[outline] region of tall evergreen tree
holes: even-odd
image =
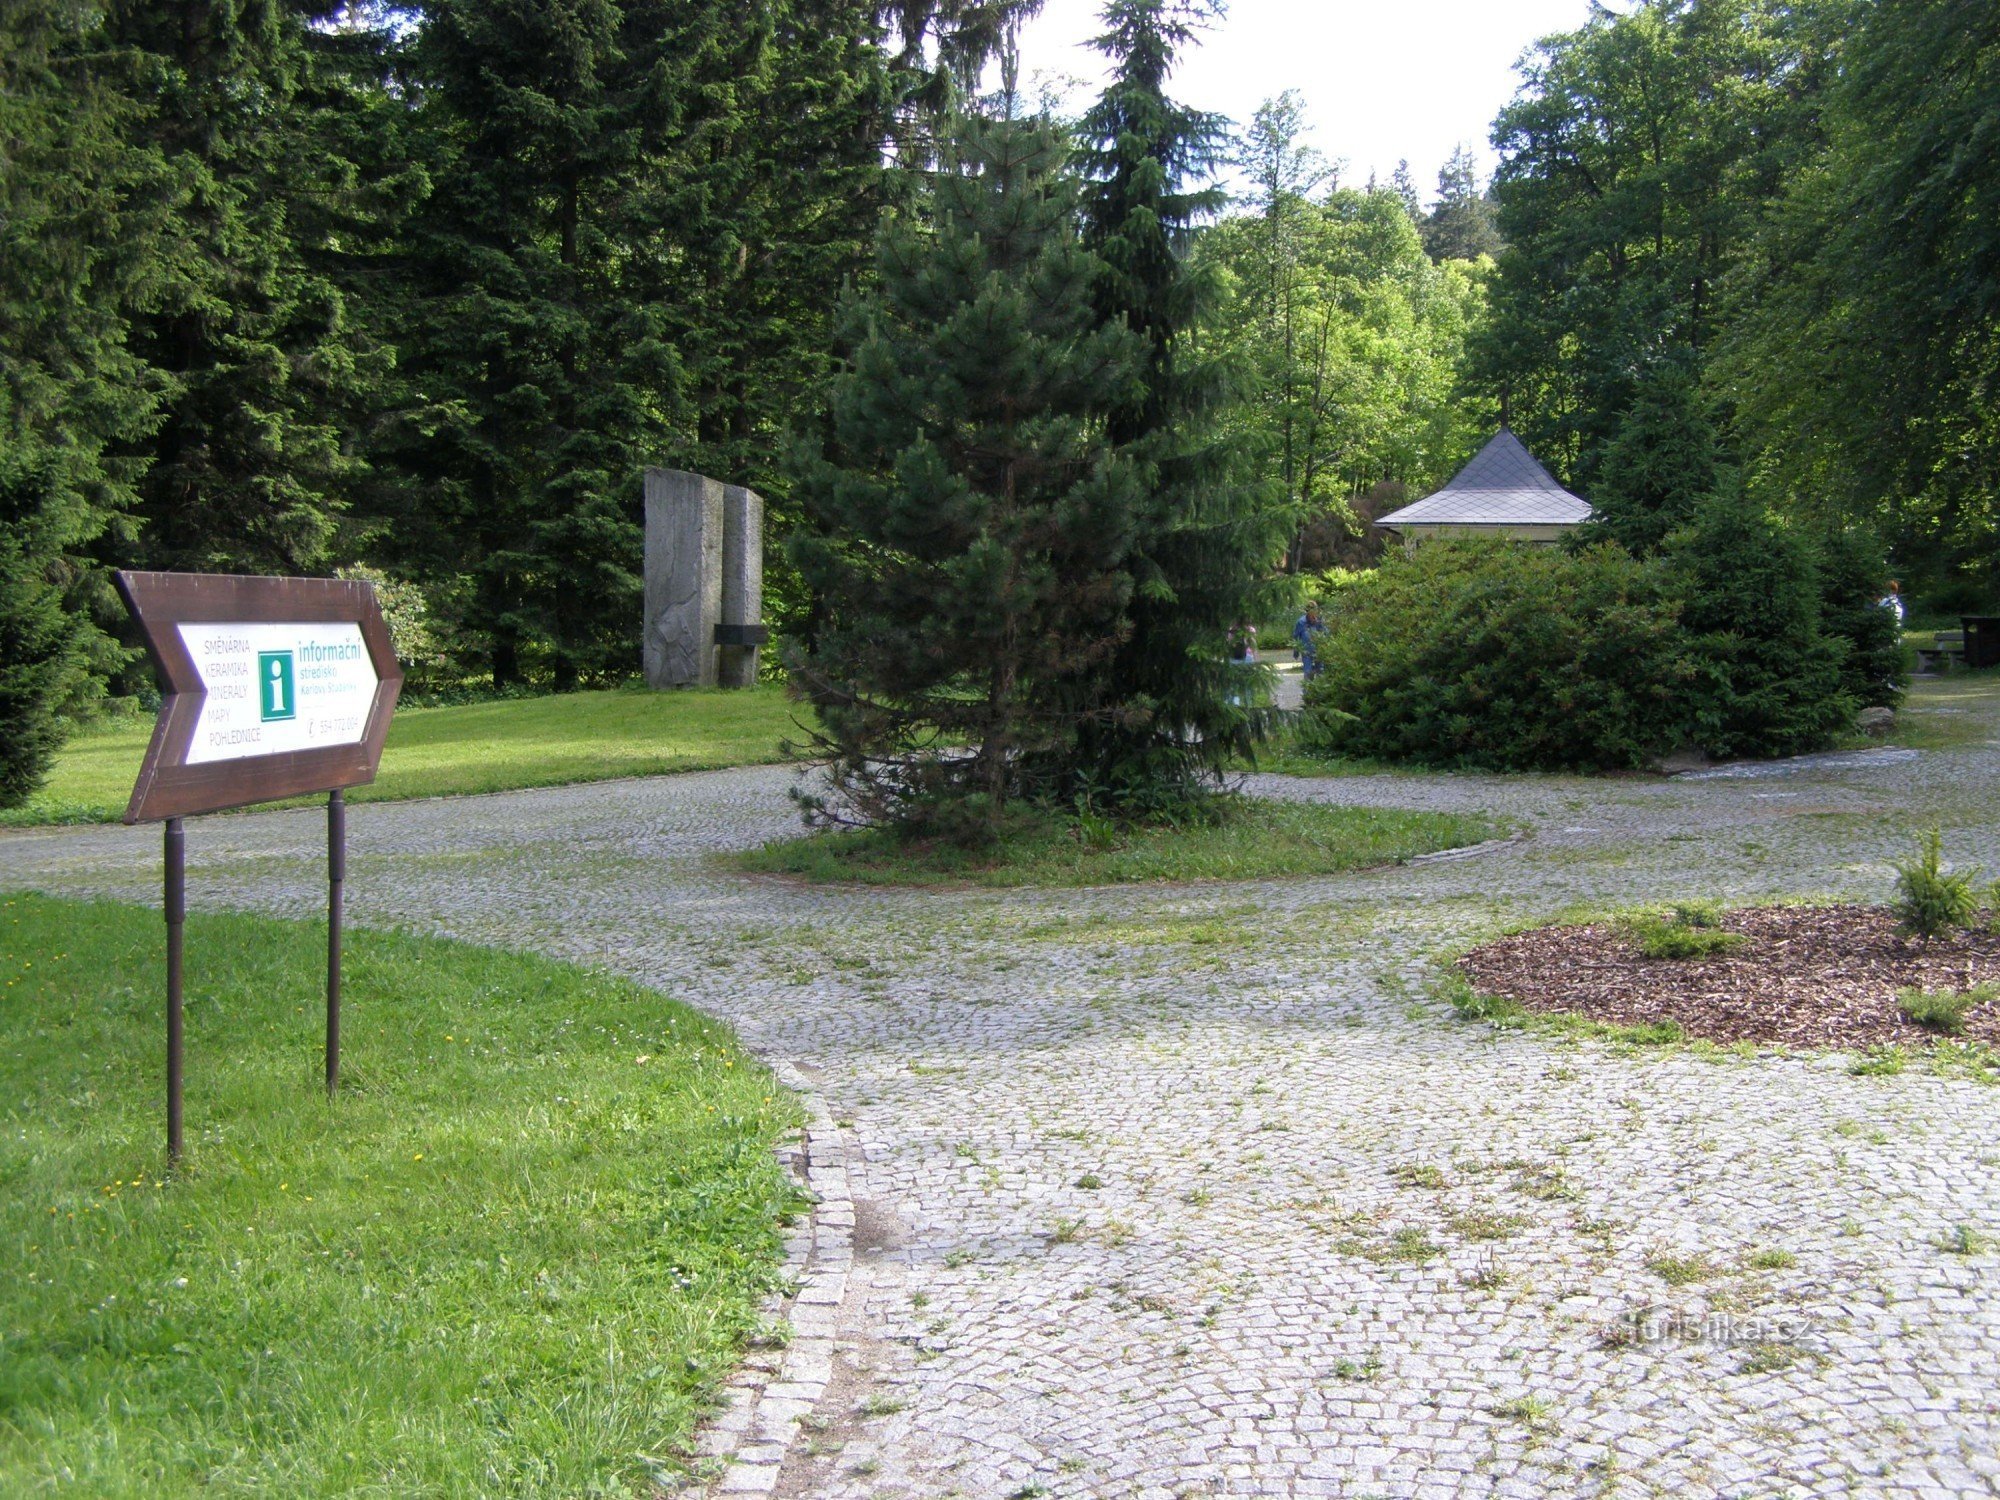
[[[121,59],[105,51],[94,11],[55,0],[21,0],[0,9],[0,803],[26,795],[37,781],[65,725],[124,658],[102,626],[115,612],[103,574],[91,565],[92,551],[127,539],[144,461],[130,457],[153,429],[161,382],[126,345],[126,311],[156,273],[171,193],[160,159],[129,140],[141,108]]]
[[[769,0],[760,6],[717,8],[734,19],[731,45],[716,50],[698,86],[703,101],[687,119],[700,151],[679,153],[674,171],[651,184],[640,210],[654,234],[678,246],[661,294],[686,371],[695,442],[689,466],[756,486],[775,502],[774,522],[785,525],[782,435],[810,409],[832,357],[835,314],[843,285],[866,272],[883,198],[882,123],[892,99],[893,79],[872,28],[873,0]]]
[[[1390,181],[1390,187],[1402,204],[1406,213],[1413,223],[1421,226],[1425,220],[1420,198],[1410,171],[1407,159],[1399,159]]]
[[[668,174],[695,98],[694,75],[722,44],[721,18],[708,6],[667,17],[657,5],[601,0],[438,1],[428,7],[414,62],[427,87],[426,128],[445,153],[417,231],[418,303],[405,361],[431,403],[399,465],[433,481],[410,540],[463,623],[486,643],[496,686],[538,677],[560,688],[630,670],[636,641],[642,543],[639,488],[643,466],[671,458],[685,383],[660,290],[675,246],[651,235],[638,195]]]
[[[1110,326],[1123,326],[1144,340],[1144,379],[1111,413],[1110,437],[1139,451],[1148,465],[1150,499],[1138,528],[1130,634],[1104,669],[1102,696],[1120,711],[1087,734],[1079,769],[1105,797],[1143,815],[1184,802],[1254,739],[1256,725],[1238,669],[1225,659],[1225,631],[1260,614],[1270,571],[1282,548],[1282,511],[1261,504],[1244,471],[1241,450],[1220,422],[1231,395],[1229,373],[1203,351],[1199,333],[1217,295],[1212,269],[1191,266],[1186,255],[1196,225],[1219,210],[1224,196],[1206,182],[1228,151],[1223,121],[1175,103],[1166,93],[1170,72],[1211,7],[1168,0],[1109,0],[1096,46],[1111,60],[1112,78],[1081,124],[1086,178],[1086,240],[1105,265],[1096,285],[1097,314]]]
[[[1111,431],[1113,411],[1137,399],[1146,347],[1138,335],[1094,316],[1089,296],[1102,268],[1080,245],[1067,140],[1047,121],[966,119],[947,135],[934,175],[882,235],[875,288],[851,301],[845,319],[852,363],[833,388],[832,426],[823,452],[805,461],[798,486],[815,529],[794,543],[797,565],[822,602],[823,620],[794,678],[816,707],[841,804],[830,811],[974,842],[992,838],[1041,765],[1068,757],[1093,708],[1085,690],[1122,638],[1144,472]]]
[[[130,351],[165,382],[159,423],[152,436],[129,451],[148,465],[139,485],[143,560],[154,567],[296,572],[320,564],[328,554],[347,483],[357,475],[337,411],[363,376],[343,299],[332,279],[309,264],[296,232],[295,205],[316,195],[333,166],[298,97],[306,69],[306,19],[314,10],[277,0],[114,0],[107,8],[101,44],[134,60],[133,92],[146,102],[126,126],[127,141],[157,157],[176,194],[174,221],[131,314]]]
[[[1473,260],[1498,253],[1502,245],[1497,226],[1497,208],[1480,184],[1477,162],[1470,150],[1460,143],[1439,172],[1437,205],[1422,222],[1426,249],[1434,260]]]
[[[560,4],[432,0],[411,63],[423,89],[418,131],[437,185],[414,227],[415,292],[404,372],[414,398],[381,445],[409,497],[384,511],[415,572],[478,643],[495,682],[543,681],[560,688],[629,674],[638,662],[642,470],[651,463],[699,470],[765,488],[780,533],[794,518],[776,462],[785,431],[812,401],[831,354],[830,320],[842,281],[864,269],[879,193],[890,84],[865,0],[565,0]]]
[[[1667,536],[1691,520],[1698,506],[1715,490],[1720,476],[1717,432],[1702,408],[1703,398],[1695,362],[1683,350],[1658,358],[1640,376],[1633,403],[1608,445],[1590,496],[1596,516],[1583,535],[1588,538],[1608,537],[1638,556],[1656,551]]]

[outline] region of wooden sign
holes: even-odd
[[[186,816],[313,793],[327,793],[329,915],[325,1071],[328,1094],[338,1086],[346,837],[344,789],[373,781],[403,677],[370,584],[343,580],[118,571],[115,584],[139,626],[162,680],[163,702],[124,822],[164,821],[167,1034],[167,1160],[176,1166],[183,1156],[183,1026]]]
[[[156,821],[372,782],[403,677],[370,584],[343,580],[119,571],[114,577],[162,677],[165,698],[124,822]]]

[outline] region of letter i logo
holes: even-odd
[[[260,719],[264,722],[291,720],[296,716],[293,651],[286,650],[258,653],[258,670],[260,689]]]

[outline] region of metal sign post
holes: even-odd
[[[340,999],[346,851],[346,809],[343,791],[336,789],[329,794],[327,814],[329,886],[325,1072],[327,1093],[331,1096],[337,1092],[339,1072],[339,1045]]]
[[[326,1082],[330,1094],[337,1090],[346,842],[345,787],[372,782],[403,677],[370,584],[339,580],[122,572],[114,580],[142,633],[166,689],[160,714],[124,820],[129,823],[164,820],[164,901],[167,929],[168,1163],[182,1157],[183,948],[186,904],[184,816],[326,791],[329,879]]]

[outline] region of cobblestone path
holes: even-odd
[[[1474,857],[1308,881],[1045,893],[818,890],[724,874],[703,857],[792,830],[782,771],[752,770],[352,810],[354,918],[568,955],[636,975],[733,1021],[753,1048],[808,1077],[849,1139],[859,1229],[831,1386],[778,1480],[781,1494],[843,1496],[1954,1496],[2000,1494],[2000,1255],[1942,1248],[1957,1225],[2000,1240],[2000,1089],[1933,1076],[1851,1077],[1843,1059],[1622,1051],[1463,1023],[1428,993],[1437,954],[1495,928],[1586,906],[1672,898],[1883,897],[1914,829],[1941,823],[1951,857],[2000,868],[2000,718],[1990,697],[1931,700],[1952,748],[1839,756],[1787,774],[1656,781],[1408,776],[1256,783],[1267,796],[1496,811],[1522,821],[1530,838]],[[191,896],[197,905],[312,912],[321,900],[322,822],[309,810],[204,820],[190,827]],[[158,831],[95,829],[0,836],[0,884],[156,899]]]

